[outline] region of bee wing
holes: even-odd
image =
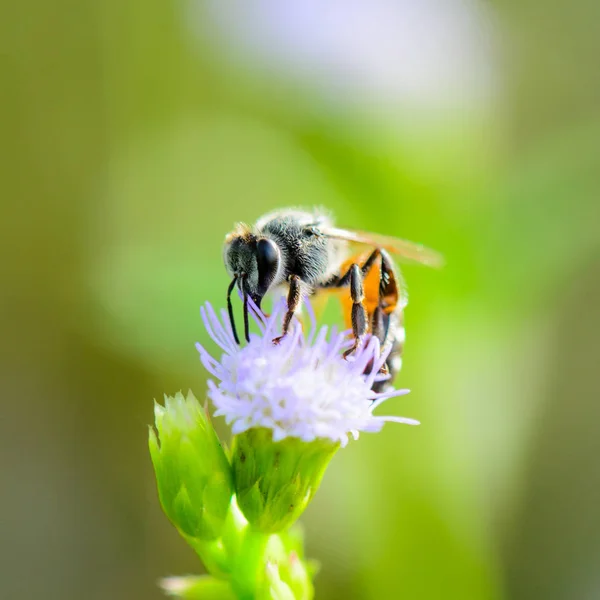
[[[324,234],[330,237],[347,241],[352,243],[366,245],[373,247],[383,248],[389,252],[396,255],[405,261],[412,262],[436,268],[442,267],[444,263],[442,255],[435,251],[418,244],[391,236],[387,236],[374,233],[354,230],[349,230],[332,227],[322,229]]]

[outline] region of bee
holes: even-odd
[[[375,382],[374,391],[384,390],[400,369],[404,339],[403,312],[408,300],[404,283],[399,270],[389,255],[394,254],[402,259],[434,267],[441,266],[442,260],[439,254],[420,245],[392,237],[358,231],[337,228],[328,214],[319,210],[307,211],[295,209],[283,209],[263,215],[252,227],[239,222],[225,238],[224,261],[228,272],[232,279],[227,292],[227,304],[232,330],[236,343],[240,343],[236,329],[231,297],[232,291],[237,286],[242,293],[245,337],[249,341],[248,298],[252,299],[259,309],[266,293],[276,289],[287,290],[287,310],[284,316],[281,335],[272,341],[277,344],[288,332],[292,320],[304,297],[334,291],[339,291],[346,324],[352,329],[353,344],[344,354],[345,358],[359,347],[368,333],[378,337],[383,352],[389,352],[383,372],[390,375],[386,380]]]

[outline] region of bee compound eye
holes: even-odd
[[[279,254],[275,245],[271,240],[265,239],[258,240],[257,249],[257,258],[260,269],[261,265],[267,268],[278,263],[279,258]]]
[[[276,275],[279,265],[279,252],[274,242],[268,239],[262,238],[257,243],[257,255],[258,277],[259,291],[264,294],[272,282]]]

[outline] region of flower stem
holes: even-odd
[[[231,574],[231,585],[240,600],[255,600],[258,589],[264,577],[264,556],[269,536],[248,524],[244,534],[244,538],[235,561]]]
[[[228,559],[226,551],[223,546],[221,540],[206,541],[185,536],[184,537],[196,552],[201,559],[207,571],[212,575],[216,577],[225,579],[229,576],[228,563]]]

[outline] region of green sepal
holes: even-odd
[[[278,442],[273,442],[271,430],[264,428],[257,428],[248,430],[235,436],[232,443],[231,458],[234,482],[238,504],[243,514],[254,527],[266,533],[275,533],[285,529],[295,522],[305,509],[316,492],[329,462],[339,447],[339,443],[324,439],[318,439],[311,442],[305,442],[297,438],[287,438]]]

